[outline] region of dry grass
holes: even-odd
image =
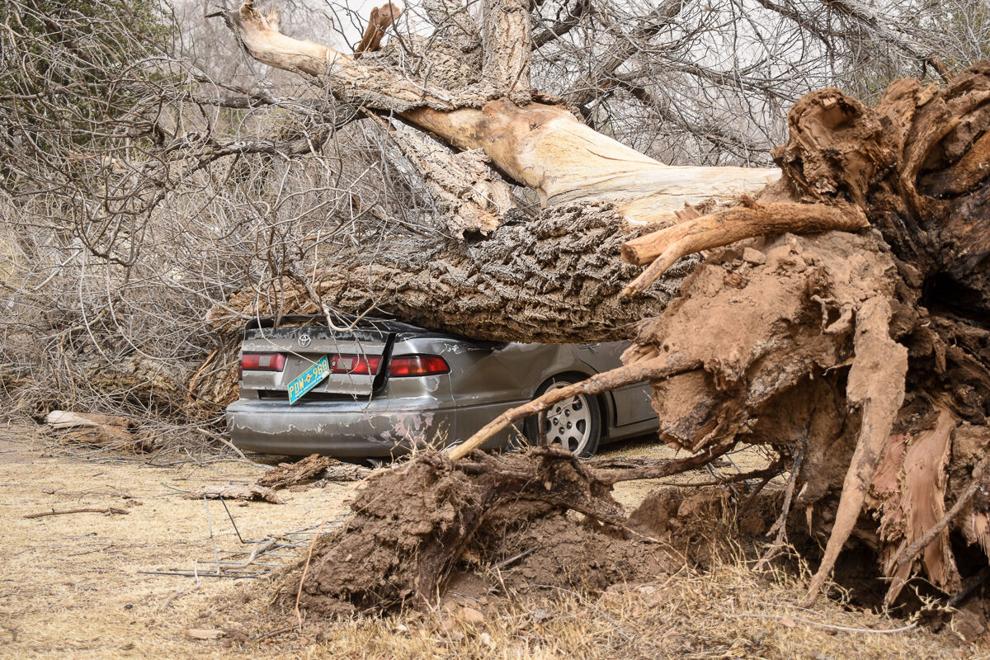
[[[143,570],[206,568],[213,559],[244,550],[219,503],[185,500],[180,492],[213,483],[253,481],[261,468],[234,462],[152,468],[137,460],[96,463],[71,456],[41,456],[42,444],[33,431],[19,434],[0,431],[0,630],[0,655],[5,657],[44,656],[101,657],[285,656],[394,657],[697,657],[722,656],[807,657],[932,657],[969,655],[973,649],[962,646],[952,634],[913,629],[887,635],[872,631],[903,627],[903,622],[825,602],[808,611],[796,606],[804,586],[788,575],[758,575],[730,558],[705,575],[685,569],[662,583],[628,586],[595,596],[564,592],[552,599],[451,598],[442,609],[387,618],[363,617],[341,622],[305,621],[299,630],[294,614],[274,612],[267,604],[268,580],[195,579],[141,574]],[[354,484],[290,493],[284,506],[259,503],[230,507],[244,538],[256,538],[300,529],[340,515]],[[25,520],[22,515],[47,509],[113,505],[131,511],[122,517],[84,514]],[[190,639],[189,629],[223,630],[220,640]],[[483,621],[470,623],[460,608],[466,604],[483,613]],[[618,494],[625,504],[633,504],[641,493],[636,486]]]
[[[64,455],[43,456],[44,443],[33,434],[13,434],[0,430],[0,623],[0,656],[70,655],[74,657],[130,655],[185,656],[204,650],[184,636],[189,624],[187,612],[204,608],[219,594],[242,590],[247,580],[201,578],[198,590],[193,578],[146,575],[139,571],[191,570],[198,563],[244,550],[220,503],[183,499],[183,492],[218,483],[248,483],[260,476],[262,469],[242,462],[188,463],[165,468],[152,468],[139,459],[96,462]],[[228,505],[244,538],[248,540],[305,528],[342,512],[352,484],[288,494],[286,505],[252,503],[247,506]],[[125,508],[130,515],[79,514],[24,520],[26,513],[88,506]]]

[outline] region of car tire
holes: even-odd
[[[582,458],[592,457],[596,452],[602,438],[603,418],[601,407],[597,399],[593,396],[582,394],[556,404],[545,412],[544,419],[546,426],[546,441],[552,446],[562,447]],[[534,399],[551,390],[578,382],[583,378],[575,375],[562,375],[553,377],[541,385],[534,394]],[[539,445],[538,416],[532,415],[526,422],[526,437],[532,445]]]

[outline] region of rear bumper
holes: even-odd
[[[414,400],[305,402],[292,406],[283,401],[243,399],[229,405],[226,414],[231,439],[239,448],[262,453],[286,455],[307,455],[315,453],[343,458],[388,458],[406,453],[414,446],[444,447],[465,440],[487,423],[506,410],[524,402],[509,402],[471,406],[439,406],[437,399],[424,399],[420,408]],[[517,433],[510,428],[492,437],[483,447],[489,449],[505,447]]]
[[[426,408],[399,410],[384,409],[366,401],[312,402],[290,406],[283,401],[240,400],[227,407],[226,417],[232,441],[238,448],[263,453],[290,455],[307,455],[315,453],[346,458],[389,457],[408,452],[411,447],[418,445],[444,446],[454,441],[458,412],[457,408]]]

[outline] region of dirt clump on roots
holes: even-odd
[[[313,547],[278,583],[279,601],[322,616],[346,615],[355,611],[387,611],[436,603],[453,575],[485,574],[492,590],[513,593],[551,592],[562,589],[601,591],[617,583],[651,581],[683,566],[684,560],[665,538],[632,528],[621,506],[612,498],[609,480],[560,449],[542,448],[495,457],[478,452],[456,463],[439,453],[422,453],[403,466],[372,476],[351,506],[353,515],[344,526],[315,540]]]
[[[492,590],[513,594],[555,593],[560,591],[601,592],[616,584],[643,583],[659,579],[675,571],[682,564],[664,543],[587,519],[576,521],[574,514],[555,513],[506,530],[496,545],[486,545],[490,559],[479,566],[482,572],[490,571],[487,582]]]

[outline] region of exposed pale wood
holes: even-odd
[[[742,195],[757,192],[780,177],[777,169],[667,166],[582,124],[565,108],[535,103],[519,106],[505,98],[469,108],[470,93],[459,97],[406,78],[366,61],[357,61],[324,45],[284,36],[269,19],[259,14],[248,1],[229,15],[229,22],[252,57],[271,66],[319,77],[343,100],[359,101],[374,109],[394,111],[408,123],[429,131],[448,144],[463,150],[482,149],[496,168],[520,184],[536,189],[545,205],[584,201],[606,201],[617,204],[624,219],[634,223],[667,222],[686,205],[696,205],[706,201],[730,202]]]
[[[667,166],[584,125],[564,108],[534,103],[521,107],[507,100],[487,102],[481,109],[467,109],[454,112],[439,112],[425,107],[404,114],[409,120],[461,149],[481,148],[498,168],[519,183],[535,189],[546,205],[585,201],[607,201],[617,204],[624,219],[636,224],[670,221],[687,205],[696,205],[711,200],[724,203],[735,201],[742,195],[756,193],[779,178],[779,170],[767,168]]]
[[[383,38],[388,28],[398,19],[402,12],[402,8],[390,2],[372,9],[361,40],[355,48],[355,58],[359,57],[361,53],[375,51],[379,49]]]
[[[643,273],[627,286],[622,295],[626,296],[641,292],[663,274],[681,257],[704,250],[724,246],[747,238],[784,232],[811,233],[829,230],[853,231],[870,227],[867,219],[861,208],[852,206],[841,207],[812,204],[776,202],[764,204],[753,203],[724,210],[689,220],[629,241],[623,247],[623,258],[635,264],[651,264]]]
[[[356,60],[352,57],[322,44],[290,37],[281,33],[278,28],[277,14],[272,12],[264,16],[254,8],[252,0],[245,0],[239,9],[226,14],[225,18],[251,56],[260,62],[276,68],[317,77],[326,82],[334,93],[342,99],[362,102],[375,109],[397,109],[429,104],[434,107],[455,108],[451,96],[445,92],[408,79],[388,69],[369,62]]]
[[[910,565],[918,554],[929,549],[939,536],[942,543],[948,543],[948,534],[943,532],[948,526],[963,510],[983,485],[986,471],[990,461],[990,455],[985,455],[977,464],[973,470],[971,480],[950,509],[941,516],[939,520],[909,544],[905,543],[889,564],[888,575],[895,575],[884,601],[890,605],[906,583],[906,577],[900,574],[903,566]],[[938,422],[943,428],[948,425],[948,430],[942,433],[951,433],[955,425],[955,421],[948,412],[943,409]],[[940,431],[937,424],[936,432]]]

